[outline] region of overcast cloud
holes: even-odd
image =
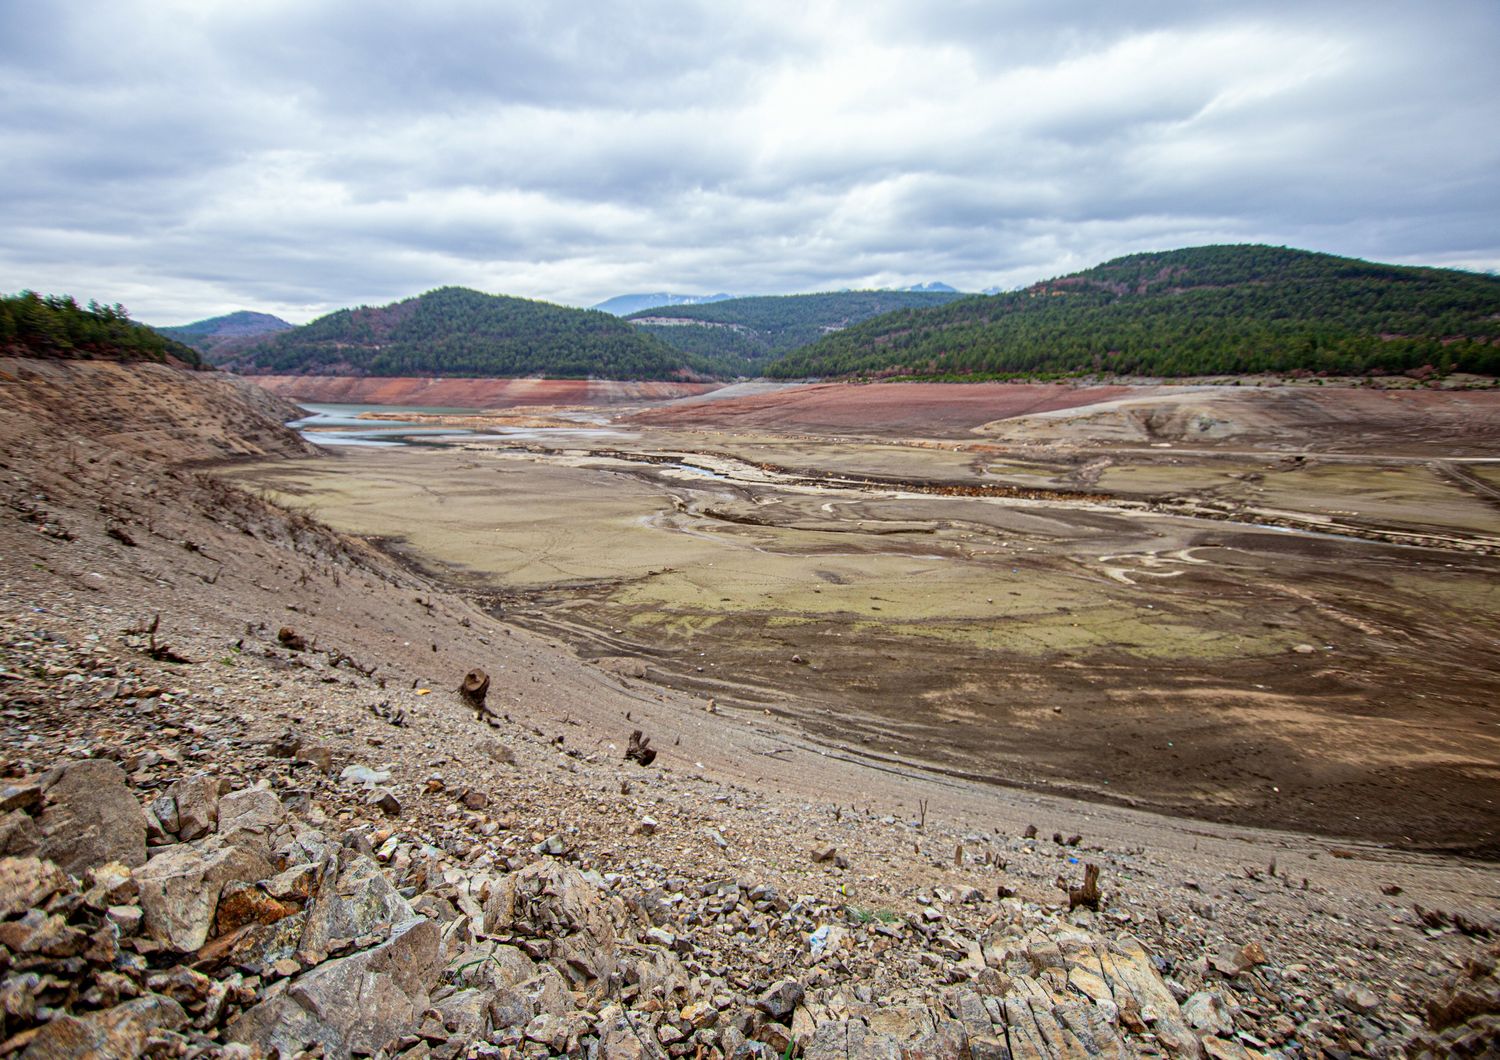
[[[944,281],[966,290],[1016,286],[1133,251],[1217,242],[1270,242],[1388,261],[1500,269],[1500,2],[1237,2],[763,0],[740,11],[716,0],[630,3],[130,0],[38,4],[0,3],[0,290],[37,289],[126,304],[138,319],[171,324],[247,307],[301,322],[342,305],[381,304],[446,283],[579,305],[634,291],[761,294]]]

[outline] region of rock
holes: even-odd
[[[796,1008],[803,1001],[804,991],[801,985],[794,980],[786,979],[774,984],[761,994],[756,1003],[756,1007],[776,1021],[784,1021],[791,1017]]]
[[[218,835],[227,843],[238,843],[269,850],[271,839],[286,820],[286,808],[274,792],[258,788],[249,788],[228,793],[220,798],[218,804]]]
[[[303,744],[295,751],[294,760],[301,763],[312,765],[325,775],[331,773],[333,760],[331,748],[323,744]]]
[[[1236,950],[1227,949],[1209,958],[1210,965],[1221,974],[1227,977],[1234,978],[1259,965],[1266,963],[1268,959],[1264,950],[1258,942],[1251,942]]]
[[[320,871],[315,897],[308,908],[307,925],[300,946],[314,960],[325,959],[336,940],[349,940],[371,935],[384,935],[394,926],[413,918],[415,914],[410,905],[382,874],[377,864],[366,855],[344,848],[326,860]]]
[[[1219,994],[1211,992],[1201,991],[1190,996],[1182,1005],[1181,1009],[1183,1018],[1193,1029],[1201,1034],[1227,1036],[1232,1035],[1234,1030],[1233,1019]]]
[[[0,813],[8,813],[19,810],[26,814],[33,814],[41,809],[43,800],[43,788],[41,783],[36,781],[5,783],[0,788]]]
[[[654,835],[659,827],[657,822],[653,817],[645,816],[640,819],[632,830],[636,834],[648,836]]]
[[[376,770],[363,765],[356,764],[345,767],[340,774],[340,780],[349,783],[361,784],[370,787],[388,782],[391,778],[390,772],[385,770]]]
[[[168,789],[165,797],[174,801],[178,826],[172,829],[180,840],[189,841],[201,838],[215,829],[218,823],[218,780],[205,774],[199,773],[176,781]]]
[[[148,1037],[156,1030],[177,1030],[188,1024],[187,1014],[175,1000],[157,995],[145,995],[82,1018],[64,1015],[45,1024],[22,1053],[22,1060],[74,1060],[81,1057],[116,1058],[134,1058],[145,1053]]]
[[[365,798],[366,805],[377,807],[388,816],[399,816],[402,811],[402,806],[398,798],[390,789],[382,787],[376,787]]]
[[[486,934],[509,932],[550,940],[554,963],[578,989],[601,984],[616,970],[617,940],[605,901],[598,888],[576,869],[554,861],[540,861],[502,879],[493,889],[483,911],[483,929]]]
[[[125,938],[132,937],[139,933],[145,915],[138,905],[118,905],[109,907],[106,911],[106,917],[109,922],[114,924],[120,935]]]
[[[23,856],[35,854],[41,847],[42,835],[31,816],[19,809],[13,809],[0,818],[0,856]]]
[[[433,922],[417,917],[399,926],[387,942],[348,957],[328,961],[292,980],[287,990],[248,1009],[228,1027],[229,1039],[269,1051],[275,1048],[288,1057],[313,1044],[321,1045],[327,1057],[338,1060],[354,1055],[373,1055],[394,1039],[415,1031],[430,1005],[430,994],[441,972],[439,929]]]
[[[481,746],[482,751],[493,761],[500,764],[511,765],[515,763],[514,753],[508,745],[494,738],[489,738],[484,741]]]
[[[221,893],[215,915],[215,934],[227,935],[249,924],[269,925],[301,911],[297,905],[271,897],[255,884],[234,882],[225,885]]]
[[[169,793],[164,793],[151,801],[147,808],[152,822],[158,825],[164,836],[175,838],[180,828],[180,820],[175,797]]]
[[[222,889],[230,882],[252,883],[273,875],[274,869],[263,856],[244,846],[226,845],[216,836],[197,844],[168,847],[155,856],[135,874],[148,935],[181,952],[195,951],[204,945],[214,921],[215,912]]]
[[[1351,1011],[1364,1015],[1368,1015],[1380,1007],[1380,999],[1372,990],[1356,984],[1341,983],[1334,990],[1335,999]]]
[[[100,759],[85,759],[56,768],[43,777],[44,806],[36,821],[43,838],[38,853],[44,859],[52,860],[67,873],[80,876],[92,867],[116,861],[133,868],[146,864],[145,817],[118,764]]]
[[[475,789],[468,789],[461,797],[460,802],[468,809],[472,811],[483,811],[488,805],[489,799],[486,793]]]
[[[810,856],[813,863],[820,864],[832,861],[835,857],[837,853],[836,847],[830,844],[821,844],[813,847],[810,852]]]
[[[84,878],[84,902],[95,909],[104,909],[111,906],[133,903],[138,895],[138,887],[130,868],[118,862],[112,862],[89,871]]]
[[[0,919],[8,919],[43,905],[54,895],[69,888],[68,877],[52,862],[46,862],[34,857],[6,857],[0,860]]]

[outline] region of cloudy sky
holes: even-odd
[[[28,288],[126,304],[138,320],[172,324],[246,307],[301,321],[342,305],[381,304],[446,283],[585,306],[630,291],[774,293],[943,281],[968,290],[1019,285],[1129,252],[1214,242],[1271,242],[1389,261],[1500,269],[1500,3],[1494,1],[1077,0],[841,0],[510,2],[120,0],[34,4],[0,0],[0,291]]]

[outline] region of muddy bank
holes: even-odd
[[[263,375],[246,377],[248,381],[288,400],[324,403],[429,406],[461,408],[496,409],[530,405],[581,405],[604,406],[663,401],[696,396],[716,390],[720,384],[586,380],[432,378],[404,377],[352,377]]]

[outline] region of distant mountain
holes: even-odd
[[[624,316],[641,311],[664,306],[693,305],[712,303],[732,299],[731,295],[722,293],[704,296],[663,293],[635,294],[615,296],[590,308],[619,316]]]
[[[11,296],[0,296],[0,355],[48,359],[177,362],[193,367],[203,366],[197,351],[146,326],[131,321],[123,305],[104,306],[92,301],[82,308],[71,295],[42,296],[31,290]]]
[[[1294,249],[1236,244],[1136,254],[1014,292],[964,298],[933,308],[898,311],[831,333],[764,368],[767,375],[788,378],[864,375],[952,378],[1089,373],[1172,376],[1302,370],[1338,374],[1398,372],[1429,366],[1500,375],[1500,278],[1454,270],[1386,265]]]
[[[237,351],[223,366],[239,372],[313,375],[517,377],[539,375],[561,378],[654,379],[683,378],[701,374],[698,361],[604,312],[569,308],[538,301],[486,294],[465,288],[445,287],[388,306],[340,310],[301,326],[269,336]]]
[[[838,330],[892,310],[937,306],[960,296],[955,293],[928,291],[842,291],[814,294],[751,297],[639,311],[627,317],[632,324],[712,366],[722,374],[760,374],[758,365]]]
[[[925,284],[920,284],[898,289],[903,291],[914,292],[943,293],[956,294],[960,293],[957,289],[943,282],[935,281]]]
[[[157,327],[156,331],[196,349],[216,364],[233,355],[236,349],[249,345],[259,337],[291,329],[293,325],[275,316],[251,311],[239,311],[179,326]]]

